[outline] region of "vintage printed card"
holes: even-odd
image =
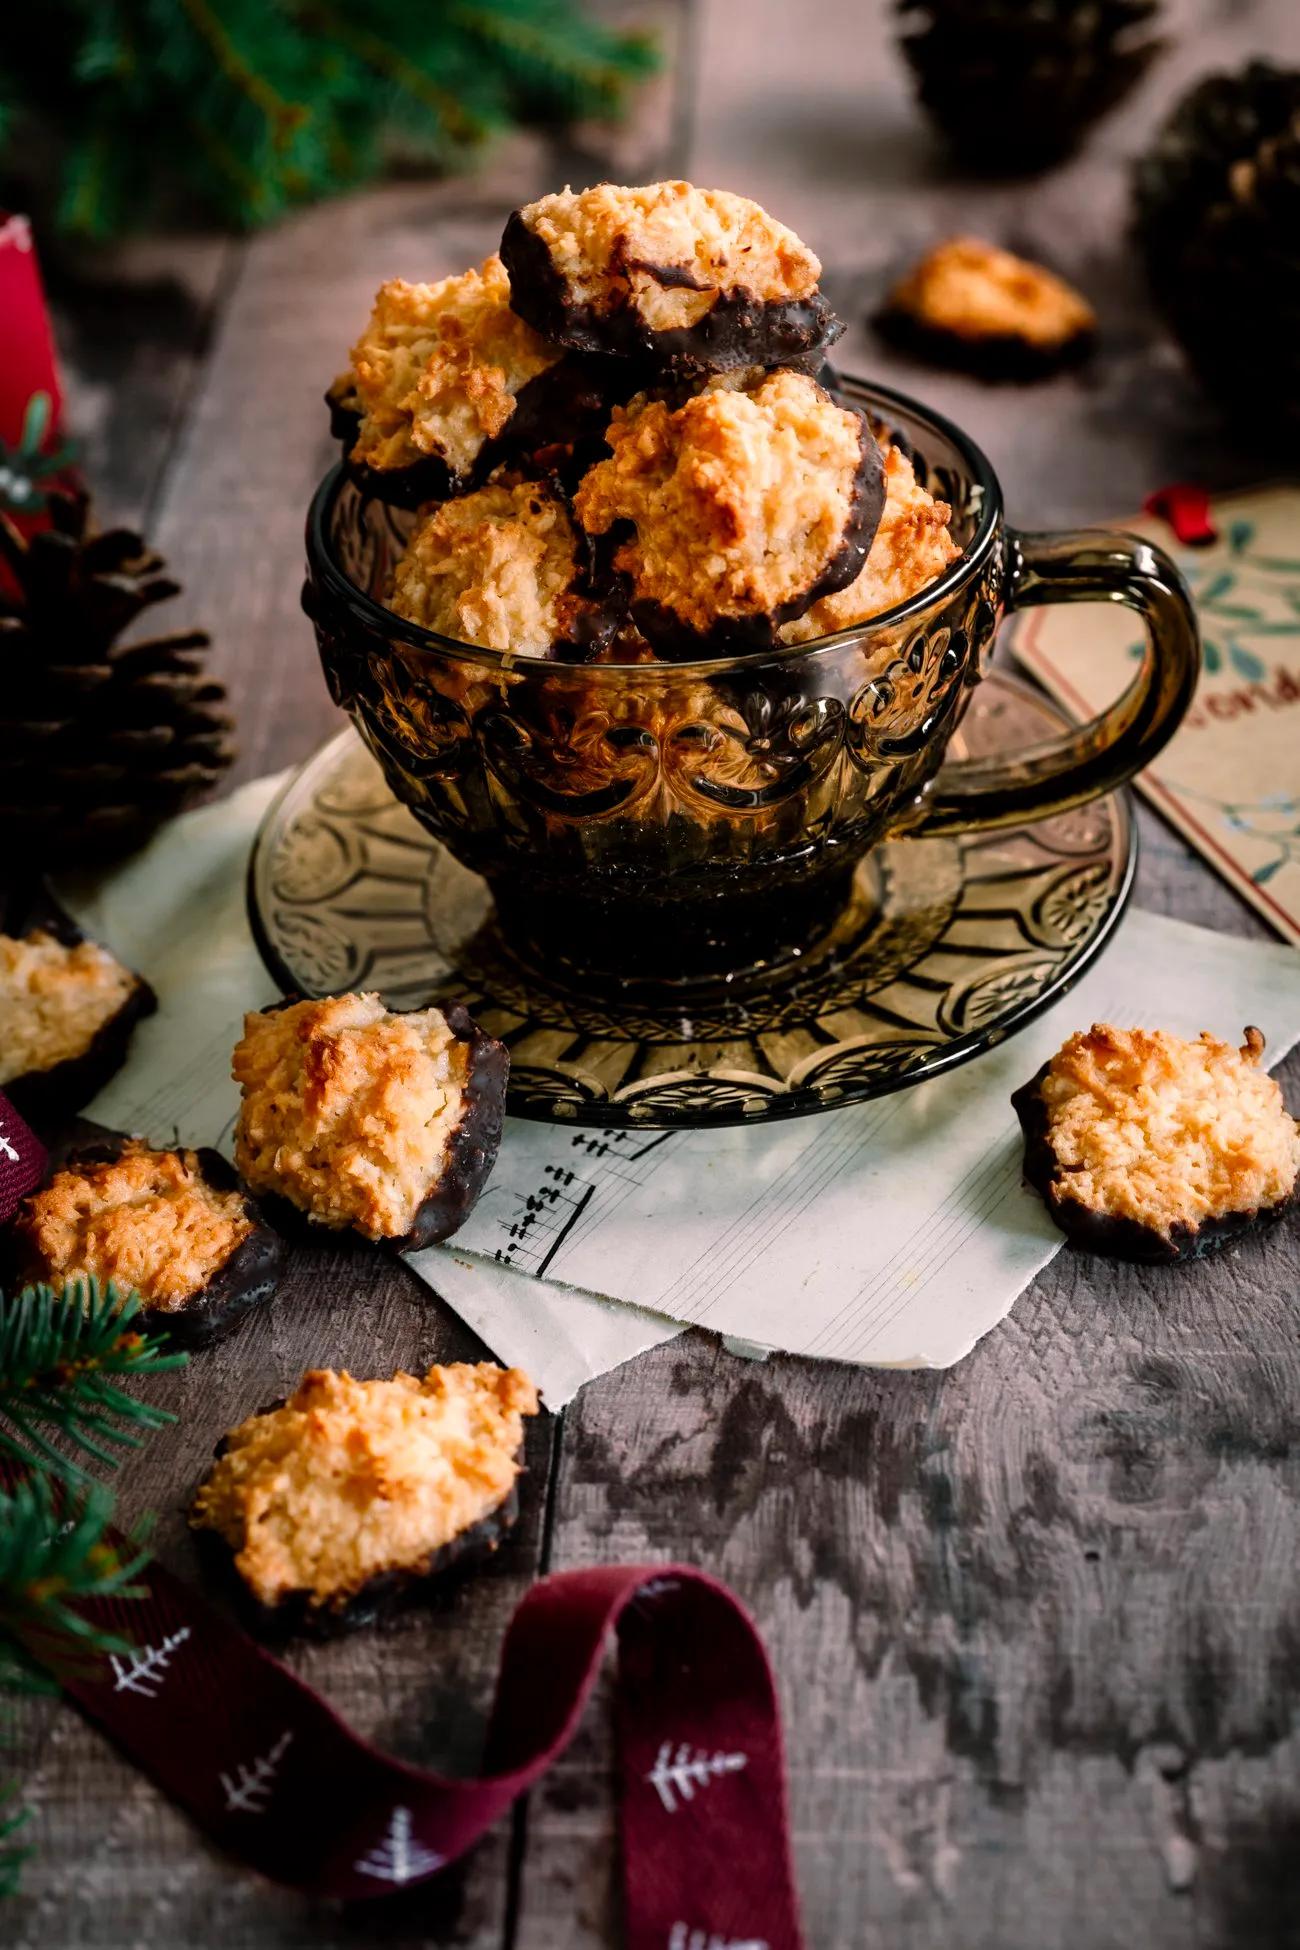
[[[1137,782],[1140,790],[1282,935],[1300,944],[1300,486],[1287,485],[1222,498],[1210,506],[1218,540],[1206,548],[1179,547],[1164,523],[1145,516],[1120,524],[1169,548],[1192,587],[1203,631],[1205,668],[1188,717],[1165,751]],[[1141,652],[1141,632],[1131,613],[1116,606],[1062,606],[1029,611],[1015,625],[1011,645],[1018,660],[1075,715],[1091,716],[1119,693]]]

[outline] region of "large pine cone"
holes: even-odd
[[[211,787],[232,760],[223,686],[202,673],[208,635],[196,631],[118,642],[142,613],[178,593],[179,586],[163,574],[164,563],[130,530],[89,533],[87,497],[55,494],[48,504],[53,526],[26,539],[0,514],[0,824],[7,862],[17,870],[105,860],[139,846],[159,824]]]
[[[1300,73],[1254,61],[1238,74],[1209,76],[1185,95],[1136,169],[1136,227],[1155,299],[1207,389],[1250,420],[1246,435],[1257,441],[1293,439],[1300,428]]]
[[[949,147],[970,169],[990,173],[1038,170],[1061,160],[1074,150],[1090,126],[1129,93],[1164,44],[1147,28],[1159,10],[1159,0],[897,0],[902,49],[914,72],[919,98]]]

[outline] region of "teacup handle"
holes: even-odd
[[[1136,537],[1098,529],[1051,534],[1009,532],[1005,599],[1007,611],[1045,604],[1107,601],[1123,603],[1141,616],[1147,633],[1147,649],[1133,682],[1109,708],[1087,723],[1019,753],[952,761],[941,768],[911,833],[928,835],[1002,827],[1069,811],[1125,783],[1154,758],[1178,727],[1192,695],[1201,664],[1199,630],[1187,587],[1172,561],[1162,550]]]

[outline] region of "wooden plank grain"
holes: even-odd
[[[95,496],[100,523],[121,522],[148,530],[176,440],[243,251],[239,240],[217,236],[136,239],[113,250],[90,254],[42,237],[40,246],[65,394],[65,422],[83,477]]]
[[[1300,1486],[1296,1465],[1300,1241],[1295,1224],[1192,1271],[1141,1271],[1063,1253],[969,1357],[949,1374],[874,1374],[780,1358],[752,1367],[696,1332],[589,1386],[569,1414],[555,1496],[553,1564],[686,1556],[729,1580],[757,1613],[782,1683],[799,1869],[810,1943],[826,1950],[1117,1950],[1141,1941],[1169,1950],[1300,1943],[1300,1807],[1295,1642]],[[1191,76],[1268,49],[1295,58],[1300,22],[1287,4],[1170,6],[1171,51],[1134,99],[1068,168],[1026,186],[952,180],[907,97],[884,10],[825,0],[790,10],[777,0],[711,0],[704,10],[692,176],[754,193],[816,245],[848,330],[836,360],[929,399],[976,435],[1002,474],[1011,517],[1037,527],[1116,517],[1164,479],[1199,478],[1221,488],[1258,477],[1267,465],[1197,392],[1150,314],[1125,238],[1128,159]],[[957,229],[1026,245],[1079,281],[1102,309],[1103,347],[1091,370],[1022,393],[920,368],[877,343],[866,318],[907,256]],[[568,1760],[533,1793],[519,1950],[617,1941],[609,1742],[597,1715]],[[1139,904],[1229,932],[1265,936],[1263,925],[1154,814],[1140,806]],[[1300,1096],[1300,1056],[1282,1071],[1290,1102]]]
[[[724,1575],[752,1605],[771,1646],[785,1705],[796,1841],[810,1940],[820,1950],[1092,1950],[1146,1939],[1157,1950],[1296,1943],[1296,1744],[1297,1354],[1293,1315],[1300,1251],[1294,1226],[1186,1274],[1145,1274],[1061,1254],[999,1329],[950,1374],[879,1374],[784,1358],[748,1365],[696,1332],[590,1385],[562,1421],[557,1467],[547,1476],[554,1426],[536,1432],[521,1537],[492,1569],[393,1631],[295,1655],[357,1723],[415,1755],[473,1764],[501,1626],[535,1566],[684,1556]],[[1013,517],[1048,524],[1112,516],[1178,473],[1229,484],[1258,465],[1197,396],[1151,321],[1120,236],[1126,157],[1189,73],[1295,38],[1287,0],[1171,0],[1172,53],[1075,166],[1027,187],[951,183],[910,106],[881,9],[835,0],[711,0],[702,11],[691,174],[758,195],[817,244],[851,326],[842,362],[923,393],[976,433],[1003,473]],[[245,774],[303,755],[333,723],[296,601],[302,506],[329,455],[316,394],[381,276],[451,270],[487,248],[506,204],[565,175],[654,174],[665,150],[582,131],[562,156],[524,141],[478,184],[394,186],[308,215],[243,249],[225,284],[221,325],[159,505],[158,538],[181,570],[195,619],[210,624],[241,711]],[[70,1712],[27,1714],[38,1852],[17,1917],[17,1945],[453,1943],[572,1950],[618,1942],[608,1726],[598,1707],[511,1837],[495,1835],[446,1883],[362,1913],[305,1905],[226,1865]],[[191,1563],[178,1506],[220,1429],[321,1357],[373,1367],[473,1353],[470,1336],[406,1274],[369,1254],[299,1254],[289,1292],[165,1393],[185,1416],[124,1474],[124,1506],[162,1509],[161,1551],[183,1570]],[[862,320],[902,255],[957,227],[1024,237],[1075,275],[1103,305],[1104,354],[1092,371],[1022,395],[912,368],[877,347]],[[1260,933],[1260,923],[1145,809],[1141,903],[1235,932]],[[666,131],[683,130],[681,99],[659,96]]]
[[[70,404],[105,518],[143,520],[185,587],[177,615],[212,629],[214,666],[228,683],[239,720],[241,777],[305,757],[339,723],[321,682],[310,629],[299,608],[303,520],[312,489],[334,457],[320,395],[367,314],[375,287],[386,277],[434,278],[476,261],[496,244],[505,212],[568,172],[581,181],[622,164],[652,176],[676,126],[681,6],[653,0],[638,15],[661,30],[667,62],[626,126],[584,125],[559,154],[552,138],[525,134],[503,142],[475,178],[391,185],[307,212],[273,232],[237,245],[179,239],[139,246],[54,275]],[[69,1707],[24,1705],[7,1759],[22,1780],[35,1852],[0,1930],[15,1950],[218,1942],[237,1950],[303,1945],[497,1946],[510,1930],[518,1850],[508,1823],[438,1882],[379,1905],[311,1905],[228,1863]],[[286,1287],[231,1338],[149,1392],[179,1419],[128,1461],[117,1480],[123,1517],[157,1511],[156,1550],[182,1575],[199,1575],[183,1509],[221,1433],[257,1407],[286,1394],[307,1365],[330,1364],[367,1374],[488,1353],[421,1281],[380,1252],[297,1247]],[[288,1659],[364,1733],[406,1757],[455,1771],[478,1767],[499,1646],[510,1614],[541,1563],[554,1422],[543,1415],[529,1433],[520,1523],[508,1547],[482,1574],[448,1582],[435,1603],[347,1641],[291,1647]]]
[[[500,1829],[460,1868],[406,1899],[379,1907],[309,1904],[229,1864],[70,1708],[24,1708],[17,1759],[36,1847],[18,1898],[6,1905],[4,1941],[21,1950],[50,1944],[111,1947],[147,1942],[277,1946],[374,1941],[410,1949],[433,1938],[449,1945],[488,1945],[502,1940],[509,1885],[509,1833]],[[414,1275],[371,1250],[298,1249],[286,1288],[227,1340],[148,1393],[180,1418],[132,1457],[119,1476],[123,1512],[157,1511],[156,1546],[161,1559],[184,1576],[201,1576],[183,1510],[222,1432],[256,1408],[285,1394],[309,1364],[330,1364],[366,1374],[403,1367],[419,1372],[435,1361],[485,1358],[487,1352]],[[459,1772],[479,1765],[499,1639],[537,1564],[549,1461],[550,1427],[545,1416],[530,1434],[520,1525],[508,1549],[477,1576],[448,1582],[433,1605],[404,1614],[385,1629],[287,1650],[290,1665],[329,1697],[359,1731],[407,1758]]]

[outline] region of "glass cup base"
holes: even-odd
[[[855,859],[848,859],[789,884],[766,883],[761,890],[713,893],[707,898],[648,898],[620,891],[580,896],[497,878],[491,882],[500,937],[520,968],[585,995],[600,994],[652,1004],[695,996],[740,995],[749,987],[767,987],[819,961],[829,950],[854,893]]]

